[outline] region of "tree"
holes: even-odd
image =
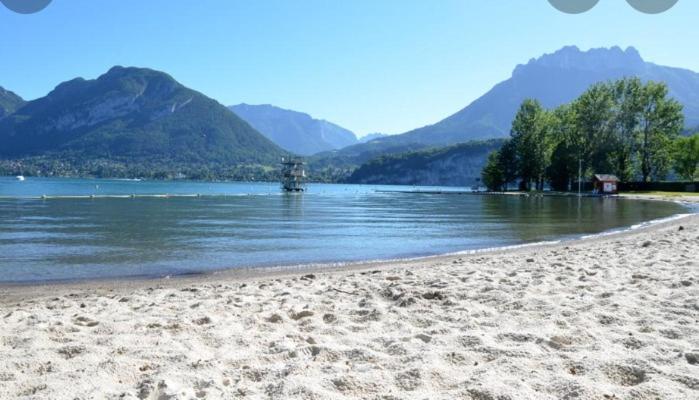
[[[671,144],[681,131],[684,123],[684,119],[681,105],[675,100],[668,98],[668,90],[666,84],[650,82],[643,89],[641,100],[639,155],[642,180],[645,182],[664,177],[670,166],[671,156]]]
[[[569,141],[564,140],[557,145],[553,151],[550,164],[547,170],[547,175],[551,186],[554,190],[563,191],[571,190],[574,180],[577,179],[578,171],[578,164],[579,160],[576,155],[575,149],[571,145]]]
[[[544,178],[550,155],[548,149],[547,130],[550,126],[550,116],[543,108],[538,101],[529,99],[523,102],[513,122],[511,134],[516,156],[518,174],[522,181],[522,188],[530,191],[532,180],[536,185],[536,189],[543,189]]]
[[[699,173],[699,133],[689,137],[681,137],[676,139],[674,143],[673,155],[674,165],[674,169],[679,176],[690,181],[695,179]]]
[[[552,139],[551,144],[552,149],[550,162],[547,168],[547,177],[551,185],[554,190],[565,191],[570,190],[574,180],[577,179],[579,160],[578,147],[579,145],[578,134],[575,128],[575,124],[576,120],[573,108],[569,105],[563,105],[553,111],[554,124],[551,130]]]
[[[683,126],[682,105],[669,98],[666,85],[651,82],[644,85],[638,78],[628,78],[614,82],[594,84],[570,105],[564,105],[552,111],[547,111],[535,100],[530,99],[523,102],[512,123],[511,138],[492,161],[491,167],[499,169],[489,171],[490,175],[498,177],[497,184],[503,179],[506,184],[520,178],[520,190],[530,190],[533,182],[537,189],[543,189],[546,179],[556,190],[569,190],[581,167],[584,177],[592,173],[614,173],[625,182],[640,176],[645,181],[662,178],[674,163],[675,170],[687,176],[692,176],[697,172],[693,153],[688,150],[693,147],[686,143],[673,145]]]
[[[624,182],[633,179],[638,141],[638,129],[642,110],[643,90],[643,85],[639,78],[626,78],[610,84],[613,91],[614,108],[613,113],[612,132],[613,148],[611,154],[612,171]]]
[[[504,189],[507,190],[507,186],[511,183],[517,180],[518,173],[517,166],[517,158],[516,149],[512,140],[507,140],[498,152],[499,162],[502,169],[504,184]]]
[[[500,152],[494,151],[489,154],[487,162],[482,172],[482,176],[483,182],[490,191],[502,191],[506,183],[503,167],[500,161]]]
[[[612,130],[614,99],[611,88],[605,84],[596,84],[591,87],[571,104],[574,118],[574,132],[570,135],[571,145],[577,154],[578,160],[582,162],[583,176],[587,176],[589,171],[597,172],[604,171],[611,171],[612,165],[610,158],[610,153],[614,145]]]

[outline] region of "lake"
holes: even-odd
[[[249,183],[163,182],[111,180],[29,178],[23,182],[0,176],[0,282],[11,283],[122,277],[150,277],[196,273],[231,268],[250,268],[404,258],[570,238],[618,229],[684,212],[686,208],[673,203],[601,198],[497,196],[411,193],[395,193],[399,190],[458,190],[454,188],[311,184],[305,194],[282,194],[277,183]]]

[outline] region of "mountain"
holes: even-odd
[[[359,142],[362,143],[366,143],[372,140],[377,139],[388,136],[387,134],[379,133],[371,133],[359,138]]]
[[[509,79],[503,81],[459,112],[435,124],[398,135],[384,136],[338,150],[318,154],[311,158],[310,168],[321,175],[334,177],[350,173],[360,165],[374,158],[384,155],[399,154],[408,151],[421,151],[476,140],[508,137],[512,120],[522,101],[528,98],[536,98],[549,109],[574,100],[592,84],[636,75],[644,80],[663,81],[669,86],[670,94],[684,105],[687,126],[699,126],[699,74],[683,69],[661,66],[644,61],[636,49],[631,47],[625,50],[618,47],[595,49],[584,51],[571,46],[529,61],[526,65],[517,66]]]
[[[12,92],[0,87],[0,119],[1,119],[12,113],[24,104],[24,100],[19,96]]]
[[[618,47],[595,49],[584,51],[573,46],[530,60],[527,64],[517,66],[509,79],[498,84],[488,92],[457,113],[437,123],[402,134],[378,139],[388,144],[417,143],[433,146],[441,146],[473,140],[507,137],[515,114],[522,101],[528,98],[538,99],[545,107],[552,108],[574,100],[592,84],[632,76],[638,77],[645,81],[650,80],[664,82],[668,85],[671,96],[684,105],[687,126],[699,126],[699,74],[689,70],[663,66],[644,61],[638,51],[632,47],[623,50]]]
[[[140,68],[115,67],[95,80],[76,79],[62,83],[45,97],[25,103],[13,113],[0,121],[0,158],[9,159],[40,158],[83,163],[89,160],[104,160],[116,163],[124,168],[135,165],[145,166],[158,164],[165,168],[196,167],[235,168],[244,165],[262,164],[267,165],[275,164],[283,151],[224,106],[200,93],[185,87],[163,72]]]
[[[441,148],[383,156],[372,160],[364,164],[353,172],[347,181],[351,183],[372,184],[432,185],[469,186],[480,182],[481,171],[486,162],[489,153],[500,148],[504,142],[503,138],[485,141],[475,141]]]
[[[354,133],[346,129],[327,121],[315,119],[304,113],[280,108],[270,105],[256,105],[240,104],[235,106],[230,106],[229,109],[235,113],[279,146],[293,153],[301,155],[309,155],[324,151],[342,148],[358,142]]]
[[[516,66],[511,78],[497,85],[489,92],[462,110],[437,124],[406,133],[410,140],[449,142],[492,137],[503,137],[508,135],[511,122],[521,102],[527,98],[537,98],[546,108],[553,108],[575,99],[594,83],[618,79],[631,76],[638,77],[645,81],[659,81],[668,84],[670,95],[684,105],[687,125],[693,126],[699,123],[699,74],[688,70],[662,66],[644,61],[638,51],[631,47],[623,50],[618,47],[607,49],[594,49],[584,52],[575,47],[566,47],[556,52],[531,60],[528,64]]]
[[[319,153],[315,154],[308,159],[308,168],[312,179],[324,182],[333,182],[346,180],[351,173],[363,164],[379,157],[423,150],[430,146],[422,144],[410,143],[402,144],[384,143],[380,140],[373,140],[367,143],[353,145],[339,150]]]

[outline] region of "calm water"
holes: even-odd
[[[341,185],[310,185],[308,194],[283,195],[275,184],[175,182],[135,182],[110,180],[28,179],[23,183],[11,178],[0,178],[0,282],[19,282],[114,277],[172,275],[239,267],[277,266],[408,257],[541,241],[601,232],[683,212],[683,208],[676,204],[610,199],[543,198],[508,196],[445,195],[384,193],[379,190],[405,190],[400,187]],[[80,198],[76,196],[133,195],[202,194],[198,197]],[[41,195],[74,197],[38,199]],[[407,188],[427,191],[435,188]]]

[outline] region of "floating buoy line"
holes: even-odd
[[[193,194],[129,194],[107,195],[97,195],[93,194],[87,195],[51,195],[29,196],[0,196],[0,200],[22,199],[23,200],[74,200],[87,199],[91,200],[108,199],[139,199],[143,198],[150,199],[205,198],[245,197],[249,196],[270,195],[280,195],[283,193],[266,193],[254,194],[250,193],[238,194],[204,194],[197,193]]]

